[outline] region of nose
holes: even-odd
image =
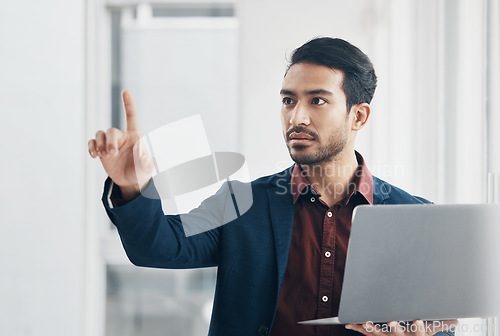
[[[309,113],[306,107],[299,103],[298,102],[292,112],[290,119],[290,125],[296,126],[299,125],[309,125],[310,123]]]

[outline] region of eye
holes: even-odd
[[[293,100],[289,97],[285,97],[282,99],[282,103],[285,105],[289,105],[293,103]]]
[[[323,98],[315,97],[314,97],[311,102],[312,104],[317,105],[322,105],[326,103],[326,102]]]

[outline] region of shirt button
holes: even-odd
[[[327,251],[326,253],[325,251],[325,257],[329,258],[331,256],[331,252]]]
[[[310,200],[311,202],[315,202],[315,197],[311,197]]]
[[[327,212],[327,216],[330,217],[332,217],[332,212],[328,211],[330,212]]]
[[[269,333],[269,327],[267,325],[261,324],[263,325],[260,325],[257,331],[259,336],[267,336]]]
[[[328,301],[328,297],[327,296],[323,296],[322,299],[323,302],[327,302]]]

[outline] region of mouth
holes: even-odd
[[[292,132],[288,137],[289,142],[291,146],[306,146],[310,144],[311,142],[315,140],[316,139],[312,136],[308,134],[300,132]]]

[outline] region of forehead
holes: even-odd
[[[323,65],[304,63],[299,63],[291,66],[284,78],[282,88],[293,91],[305,91],[323,89],[334,92],[339,90],[343,92],[342,87],[343,79],[344,75],[342,71],[337,69],[333,69]]]

